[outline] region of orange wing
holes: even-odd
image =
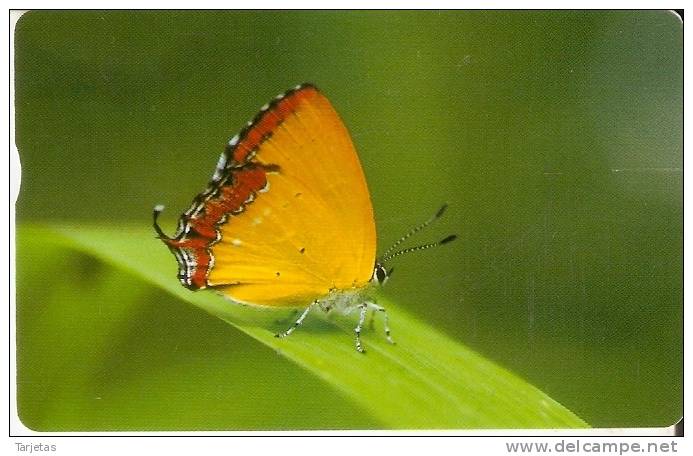
[[[362,287],[370,281],[375,261],[376,236],[372,207],[364,175],[348,132],[330,102],[313,85],[302,85],[266,105],[260,113],[239,135],[231,140],[221,159],[209,188],[196,198],[192,206],[180,220],[177,235],[172,239],[162,237],[179,261],[179,279],[192,289],[212,287],[236,301],[264,306],[303,306],[335,289]]]

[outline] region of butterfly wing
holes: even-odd
[[[179,261],[179,278],[189,288],[213,287],[235,301],[265,306],[301,306],[327,294],[330,290],[364,286],[370,280],[375,260],[376,239],[373,211],[364,174],[347,130],[329,101],[313,85],[303,85],[274,100],[236,137],[232,139],[221,158],[210,187],[198,197],[180,221],[177,236],[167,242]]]

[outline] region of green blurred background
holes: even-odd
[[[18,404],[23,423],[35,429],[194,429],[360,428],[379,427],[330,387],[228,325],[83,256],[48,247],[29,233],[25,223],[71,222],[149,225],[153,205],[166,203],[163,223],[171,232],[177,216],[205,186],[225,142],[272,96],[303,81],[314,82],[328,95],[350,129],[367,176],[375,209],[381,249],[448,201],[449,213],[423,240],[454,232],[461,238],[450,247],[400,259],[386,294],[418,316],[532,383],[597,427],[668,426],[682,415],[682,25],[674,14],[662,11],[582,12],[384,11],[362,12],[242,12],[30,12],[20,19],[15,33],[16,137],[22,168],[22,185],[17,207],[20,240],[18,252]],[[171,281],[177,268],[171,259]]]

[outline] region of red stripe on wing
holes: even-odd
[[[241,132],[239,141],[236,146],[229,146],[227,152],[231,157],[234,163],[242,164],[248,160],[258,148],[286,118],[296,111],[299,105],[302,101],[311,97],[318,93],[316,88],[311,85],[304,85],[299,88],[289,92],[282,99],[275,99],[269,106],[267,110],[261,111],[248,129]]]
[[[186,255],[176,255],[179,260],[180,271],[179,276],[184,285],[192,289],[206,288],[208,271],[213,260],[209,249],[214,243],[219,242],[218,225],[224,222],[225,218],[228,214],[240,213],[258,191],[264,188],[266,184],[266,174],[264,168],[252,164],[237,169],[232,172],[230,183],[220,186],[216,192],[204,204],[202,210],[198,213],[189,217],[185,222],[182,235],[174,239],[162,239],[171,250],[183,250]]]
[[[194,290],[206,287],[209,270],[213,267],[214,259],[211,253],[211,247],[221,240],[219,226],[227,222],[227,216],[241,213],[247,203],[252,202],[257,192],[267,185],[266,172],[272,169],[273,165],[264,166],[252,160],[259,148],[285,120],[297,110],[302,101],[307,100],[318,94],[317,89],[308,83],[295,88],[276,98],[264,109],[239,133],[237,141],[226,146],[225,152],[226,160],[218,170],[209,187],[195,198],[192,205],[179,220],[178,230],[174,238],[161,238],[177,258],[179,266],[179,280],[187,287]]]

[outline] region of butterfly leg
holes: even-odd
[[[292,326],[283,332],[275,334],[275,337],[281,338],[289,336],[295,329],[301,325],[309,312],[317,302],[317,300],[308,306],[302,313]]]
[[[372,302],[367,302],[366,305],[373,309],[373,315],[375,315],[375,312],[381,312],[383,315],[383,319],[384,329],[387,341],[391,344],[396,344],[391,337],[390,333],[389,322],[389,317],[386,309]]]
[[[360,335],[365,319],[368,308],[368,305],[365,303],[359,305],[358,308],[360,309],[359,320],[357,325],[355,329],[354,328],[356,343],[356,349],[361,353],[365,353],[365,350],[362,345]]]

